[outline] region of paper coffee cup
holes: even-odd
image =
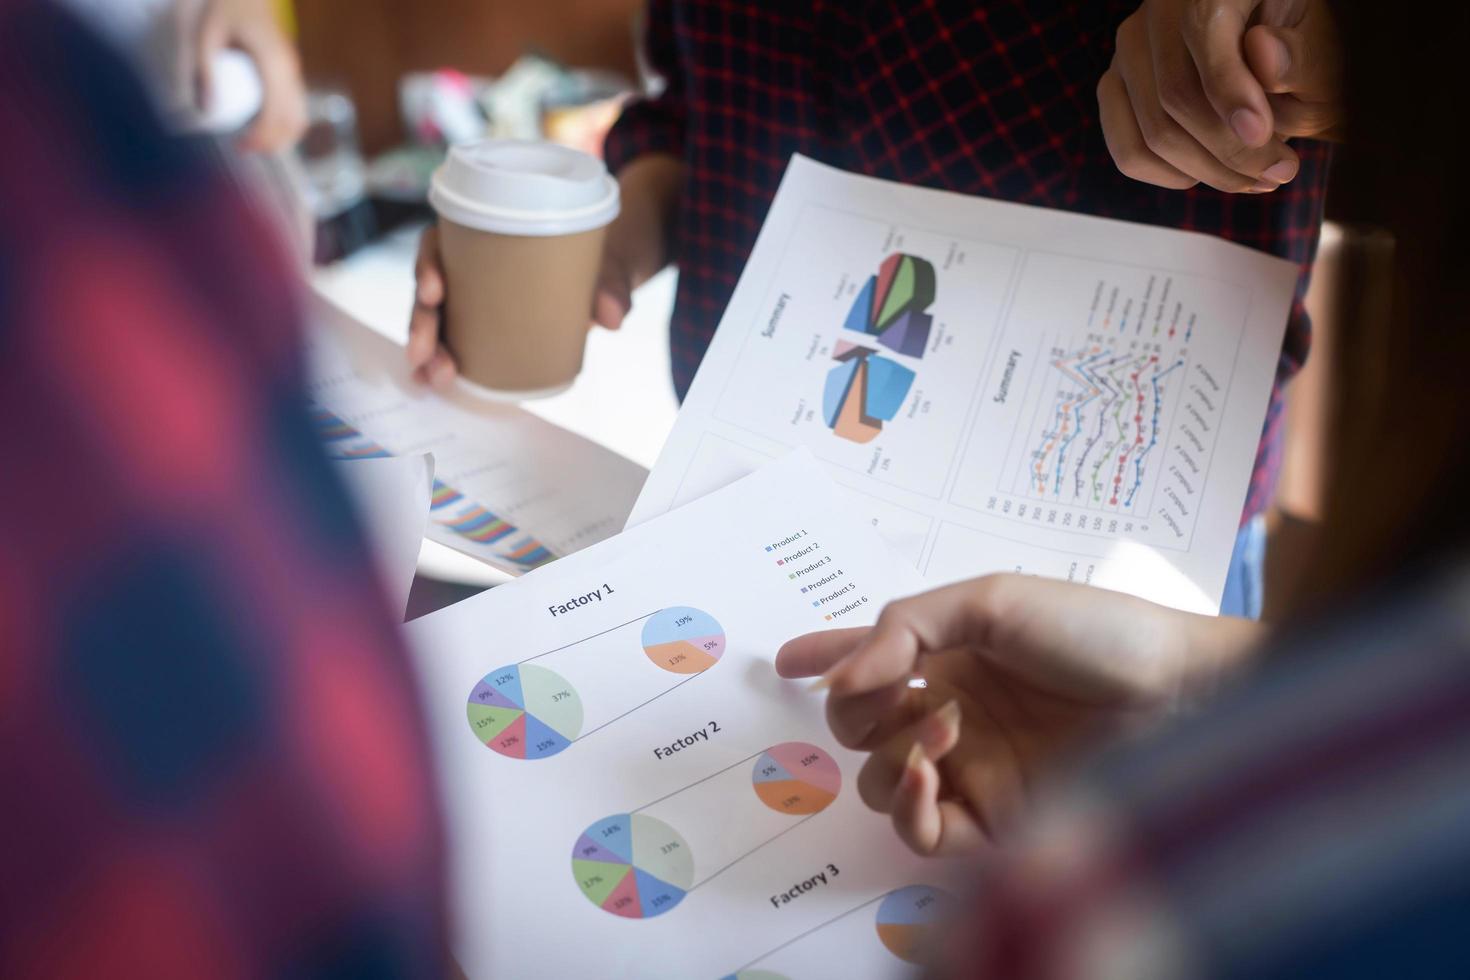
[[[580,373],[606,227],[619,213],[619,187],[600,160],[556,144],[508,140],[484,140],[452,147],[445,163],[433,175],[429,199],[439,217],[440,253],[446,279],[444,341],[457,360],[461,379],[486,396],[508,400],[545,397],[565,390]]]

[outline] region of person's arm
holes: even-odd
[[[1114,59],[1097,88],[1101,125],[1110,152],[1122,173],[1141,181],[1179,190],[1203,183],[1223,192],[1268,193],[1294,179],[1299,160],[1285,139],[1296,136],[1328,137],[1341,120],[1339,43],[1326,0],[1146,0],[1118,29]]]
[[[245,151],[273,153],[288,148],[300,138],[306,127],[305,91],[296,50],[281,28],[270,0],[206,0],[196,33],[193,57],[196,75],[197,97],[201,105],[206,104],[212,82],[211,71],[214,56],[226,47],[237,48],[250,56],[259,71],[263,88],[262,108],[239,141]]]
[[[889,604],[873,628],[818,632],[788,642],[777,655],[776,668],[783,677],[820,676],[830,691],[827,714],[834,736],[844,746],[872,753],[858,778],[858,790],[869,807],[891,814],[898,834],[921,854],[973,851],[1005,824],[1023,800],[1025,788],[1091,737],[1153,718],[1207,696],[1219,680],[1247,658],[1265,633],[1256,621],[1189,614],[1116,592],[1034,577],[995,574]],[[922,688],[909,685],[915,675],[925,679]]]

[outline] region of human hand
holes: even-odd
[[[1260,636],[1258,623],[1192,615],[1116,592],[1021,575],[992,575],[889,604],[874,627],[813,633],[790,641],[777,653],[776,668],[783,678],[821,675],[830,692],[826,717],[839,744],[871,753],[857,780],[858,793],[870,808],[890,814],[896,831],[917,853],[960,854],[980,847],[1021,805],[1026,787],[1093,732],[1106,731],[1163,713],[1190,688],[1234,661]],[[908,686],[915,674],[923,678],[925,687]]]
[[[675,206],[682,165],[672,157],[652,156],[632,161],[619,177],[621,203],[619,215],[608,228],[590,313],[591,323],[613,330],[619,329],[631,309],[634,290],[668,263],[669,254],[668,231]],[[442,390],[452,383],[458,371],[452,356],[441,342],[441,320],[446,288],[437,229],[431,226],[422,236],[415,268],[416,292],[405,353],[417,379]]]
[[[298,140],[306,128],[307,116],[299,59],[294,47],[282,31],[268,0],[208,0],[204,7],[195,36],[196,97],[200,106],[208,104],[214,55],[228,47],[237,48],[250,56],[260,74],[263,91],[262,108],[240,140],[240,149],[250,152],[275,152],[290,146]]]
[[[457,375],[457,366],[451,352],[443,345],[441,336],[443,305],[446,294],[446,281],[439,249],[438,227],[434,225],[425,230],[421,237],[415,265],[416,293],[410,321],[406,355],[416,380],[440,390],[448,389]],[[618,329],[631,308],[634,281],[626,260],[619,252],[615,238],[610,233],[605,240],[602,261],[591,309],[591,322],[609,329]]]
[[[1331,137],[1340,121],[1341,51],[1326,0],[1147,0],[1118,28],[1115,57],[1097,88],[1101,123],[1107,146],[1120,171],[1136,180],[1182,190],[1201,182],[1225,192],[1267,193],[1292,180],[1300,167],[1297,155],[1283,140],[1292,136]]]

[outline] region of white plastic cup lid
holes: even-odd
[[[570,148],[546,142],[489,139],[453,146],[444,164],[433,173],[428,200],[441,217],[473,229],[507,235],[552,236],[577,233],[604,226],[618,216],[620,204],[618,185],[600,160]]]

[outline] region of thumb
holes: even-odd
[[[625,264],[610,250],[605,250],[593,299],[591,314],[593,322],[609,330],[618,330],[632,306],[632,281]]]
[[[1265,91],[1273,95],[1290,94],[1307,101],[1328,101],[1337,99],[1340,78],[1340,67],[1337,46],[1331,32],[1309,20],[1296,27],[1258,25],[1250,29],[1244,39],[1244,52],[1247,63]]]

